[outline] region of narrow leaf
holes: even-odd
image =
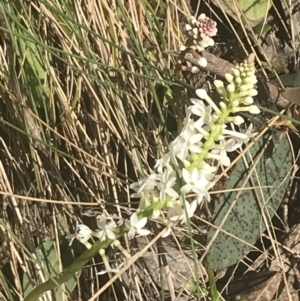
[[[55,250],[53,241],[47,241],[37,247],[36,252],[37,264],[41,267],[41,271],[46,271],[47,273],[45,276],[46,278],[58,276],[59,272],[59,259]],[[29,278],[27,274],[24,274],[23,279],[23,289],[25,298],[33,289],[31,277],[35,274],[34,271],[34,265],[29,265],[32,270]],[[62,262],[63,266],[67,267],[72,263],[73,259],[71,248],[67,246],[61,247],[62,255]],[[77,279],[74,274],[65,284],[65,289],[67,294],[70,294],[74,289],[77,283]],[[55,300],[60,301],[65,300],[64,293],[60,287],[57,287],[54,291]],[[81,276],[78,272],[76,276]]]

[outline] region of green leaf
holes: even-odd
[[[289,85],[289,86],[293,86],[291,87],[285,87],[284,91],[280,93],[282,94],[282,96],[286,98],[289,101],[298,105],[300,105],[300,72],[295,73],[297,74],[289,74],[291,78],[292,84],[290,84]],[[285,83],[283,84],[287,85],[288,85],[288,84]]]
[[[295,78],[293,84],[294,87],[300,86],[300,71],[299,71],[295,74]]]
[[[200,286],[196,283],[189,283],[185,284],[184,288],[190,292],[193,293],[197,293],[199,291],[201,295],[199,296],[204,297],[208,295],[208,292],[206,288],[204,287],[198,287]]]
[[[56,277],[59,273],[59,258],[57,257],[57,253],[54,247],[53,241],[47,241],[42,244],[36,248],[35,254],[37,258],[37,264],[41,267],[41,271],[48,271],[44,278]],[[61,247],[62,262],[63,266],[67,267],[74,261],[70,246]],[[23,283],[24,297],[27,297],[33,290],[32,282],[31,277],[24,273],[23,279]],[[74,289],[77,283],[77,279],[74,275],[65,283],[65,287],[64,289],[67,294],[70,294]],[[64,293],[61,287],[56,287],[53,292],[56,301],[61,301],[65,300]],[[33,264],[29,265],[31,270],[29,274],[30,276],[35,275],[35,268]],[[80,275],[80,270],[77,274],[78,278]]]
[[[83,268],[86,263],[98,253],[100,249],[106,249],[113,241],[107,238],[105,241],[96,241],[90,249],[86,250],[67,268],[59,275],[54,277],[39,285],[32,291],[29,294],[23,301],[36,301],[40,297],[46,292],[53,289],[62,284],[66,282],[73,277]],[[123,235],[128,230],[124,224],[114,231],[117,237],[117,238]]]
[[[150,61],[157,62],[158,60],[157,61],[157,56],[155,52],[153,51],[147,51],[148,56],[150,60]]]
[[[45,78],[45,70],[43,66],[42,60],[42,56],[36,44],[20,39],[19,41],[20,47],[27,61],[28,62],[32,69],[39,78],[40,80],[44,80]]]
[[[298,105],[300,105],[300,87],[286,87],[282,93],[281,91],[282,96],[286,98],[289,101]]]
[[[252,21],[255,21],[265,17],[267,14],[272,4],[272,1],[268,0],[238,0],[238,4],[239,3],[242,10],[247,18]]]
[[[23,75],[27,79],[23,81],[27,82],[29,86],[30,85],[35,101],[40,107],[44,106],[42,99],[48,99],[50,91],[48,87],[44,84],[46,77],[46,67],[44,64],[44,58],[42,53],[43,49],[36,44],[25,39],[20,38],[18,41],[19,49],[20,53],[19,53],[23,68]]]
[[[213,224],[218,227],[226,216],[226,220],[208,252],[207,259],[209,268],[218,270],[223,269],[236,263],[246,255],[266,228],[262,216],[261,207],[266,216],[273,217],[279,206],[285,194],[288,183],[289,175],[293,162],[292,154],[288,140],[286,136],[280,137],[281,132],[276,134],[278,137],[267,132],[259,141],[258,140],[245,157],[245,160],[239,160],[230,176],[226,189],[237,189],[242,187],[245,181],[247,184],[239,196],[228,216],[227,216],[229,208],[235,201],[237,196],[240,191],[233,191],[223,194],[213,214]],[[217,231],[215,227],[210,227],[208,234],[208,242],[211,240]],[[248,173],[251,173],[251,177],[247,180]],[[221,230],[224,230],[233,235],[231,236]],[[255,166],[253,173],[250,170]],[[248,165],[244,164],[246,159]]]
[[[252,29],[255,34],[259,35],[269,32],[272,28],[271,26],[263,21],[261,22],[253,28]]]
[[[172,100],[173,102],[174,97],[172,89],[168,86],[167,85],[164,89],[165,94],[164,92],[163,106],[166,107],[170,105],[172,105]]]

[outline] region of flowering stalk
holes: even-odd
[[[250,140],[254,135],[251,125],[248,131],[244,133],[227,129],[228,124],[240,125],[245,122],[241,116],[231,116],[236,113],[247,111],[253,114],[259,114],[259,109],[253,103],[253,98],[258,92],[253,88],[256,83],[254,64],[254,58],[252,54],[245,62],[237,66],[231,73],[225,76],[230,83],[225,87],[223,81],[214,81],[217,91],[223,99],[218,107],[203,89],[198,89],[195,94],[207,102],[207,106],[202,100],[192,99],[192,105],[186,109],[186,115],[183,128],[178,137],[170,143],[168,152],[158,160],[156,166],[157,172],[131,185],[135,192],[132,197],[140,197],[139,213],[141,217],[146,215],[140,213],[152,213],[152,218],[158,219],[162,210],[167,210],[167,218],[173,221],[176,215],[178,221],[183,221],[183,211],[185,207],[191,216],[196,209],[195,202],[199,204],[204,198],[210,200],[208,190],[214,185],[213,179],[220,165],[227,166],[231,164],[227,153],[234,151]],[[197,197],[190,205],[186,198],[190,192],[196,193]],[[207,158],[216,160],[211,165],[207,163]]]
[[[213,187],[215,175],[220,166],[228,166],[231,162],[228,153],[236,150],[257,134],[253,132],[252,125],[243,133],[233,129],[227,125],[241,125],[245,120],[237,113],[246,111],[252,114],[259,114],[259,108],[253,104],[253,98],[257,93],[254,87],[256,83],[254,64],[254,56],[250,55],[244,62],[233,69],[231,73],[226,75],[227,85],[220,80],[215,81],[215,88],[223,100],[218,105],[211,99],[205,90],[201,89],[196,90],[196,94],[200,99],[192,98],[190,106],[185,109],[186,114],[180,134],[169,145],[169,151],[158,160],[155,166],[156,172],[132,184],[130,188],[134,190],[132,197],[141,199],[137,212],[133,212],[130,218],[118,224],[104,216],[97,217],[97,225],[99,229],[95,231],[90,230],[86,225],[77,225],[76,233],[68,236],[71,241],[75,238],[84,244],[88,244],[88,240],[93,237],[117,247],[128,261],[131,255],[125,250],[117,239],[127,232],[129,240],[138,235],[149,235],[150,231],[144,228],[149,218],[162,222],[166,224],[185,225],[188,219],[192,217],[198,205],[205,199],[210,200],[209,190]],[[105,270],[100,272],[117,272],[119,268],[110,268],[104,247],[99,252],[103,259]],[[190,200],[191,193],[197,196]]]
[[[131,256],[128,251],[123,248],[118,238],[127,233],[129,240],[139,235],[148,235],[152,232],[145,228],[148,218],[159,221],[167,225],[186,225],[195,212],[198,206],[204,199],[210,201],[209,191],[214,185],[215,174],[221,166],[229,166],[231,162],[228,153],[236,150],[255,136],[252,125],[243,133],[236,130],[234,126],[239,126],[244,123],[244,119],[238,113],[248,111],[251,115],[260,113],[258,107],[254,105],[253,97],[258,94],[254,87],[257,81],[254,66],[254,55],[250,55],[242,64],[236,66],[231,73],[225,75],[228,84],[216,79],[214,83],[216,90],[222,100],[218,105],[213,101],[205,90],[201,89],[196,90],[197,98],[192,98],[190,106],[185,108],[185,116],[182,115],[181,98],[181,89],[178,85],[174,89],[177,112],[179,134],[169,145],[168,151],[157,162],[155,166],[156,172],[134,183],[129,187],[135,192],[130,196],[140,199],[138,210],[127,219],[118,224],[104,216],[97,217],[97,225],[99,229],[92,231],[86,225],[78,224],[75,234],[68,235],[72,242],[75,237],[88,248],[91,246],[88,241],[93,236],[107,245],[116,246],[124,256],[126,261],[130,260]],[[181,53],[174,73],[179,79],[181,71],[199,72],[199,68],[188,63],[184,63],[183,59],[188,52],[203,51],[206,47],[215,45],[212,38],[217,32],[216,23],[202,13],[197,19],[192,16],[185,28],[188,35],[185,45],[180,47]],[[212,270],[207,267],[210,286],[210,296],[213,301],[220,299],[216,288],[214,274]],[[117,273],[122,265],[111,269],[103,246],[99,251],[105,267],[99,274],[110,272]],[[198,65],[205,67],[208,62],[199,55]],[[170,227],[165,236],[171,232]],[[196,196],[191,199],[191,193]]]

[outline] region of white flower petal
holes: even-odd
[[[145,226],[147,222],[147,217],[143,217],[143,218],[136,222],[136,228],[139,229],[143,228]]]
[[[167,228],[169,229],[162,235],[162,238],[164,238],[170,235],[171,231],[171,228]]]
[[[144,235],[142,236],[148,235],[152,232],[151,231],[147,229],[140,229],[136,232],[140,235]]]

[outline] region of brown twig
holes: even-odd
[[[207,67],[203,68],[203,67],[199,65],[198,61],[201,56],[195,51],[186,53],[184,59],[194,65],[211,72],[216,74],[224,78],[226,73],[230,73],[231,69],[236,66],[210,53],[205,51],[201,52],[202,56],[206,58],[207,62]],[[280,108],[284,108],[290,104],[290,102],[280,94],[278,87],[264,80],[258,76],[258,82],[257,86],[260,97],[264,98],[270,102],[271,102]]]

